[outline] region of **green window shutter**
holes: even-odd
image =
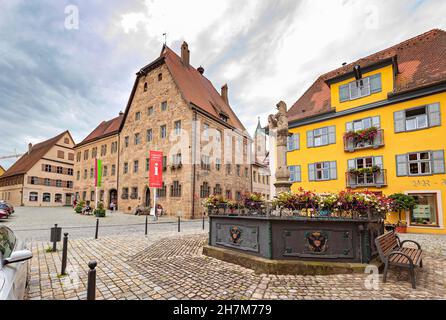
[[[336,128],[335,126],[332,126],[328,127],[328,143],[331,144],[335,144],[336,142]]]
[[[380,128],[380,116],[374,116],[376,117],[372,117],[372,125],[373,127]]]
[[[444,150],[439,150],[437,151],[433,151],[432,154],[432,161],[433,173],[436,174],[444,174],[445,172],[445,165],[444,154]]]
[[[314,147],[314,135],[313,130],[309,130],[311,131],[307,131],[307,147],[309,148]]]
[[[357,183],[356,178],[356,176],[352,174],[347,174],[347,182],[349,187],[356,187]],[[356,160],[354,159],[349,159],[348,162],[348,170],[352,169],[356,169]]]
[[[295,166],[291,166],[289,167],[290,175],[290,180],[291,182],[295,182]]]
[[[300,150],[300,134],[298,133],[293,135],[294,139],[294,146],[295,150]]]
[[[405,110],[400,111],[394,112],[394,128],[396,133],[406,131],[406,126],[405,122],[406,122]]]
[[[348,162],[348,169],[356,169],[356,163],[355,159],[349,159]]]
[[[371,93],[375,93],[380,92],[382,91],[381,76],[381,74],[375,74],[370,77],[370,85]]]
[[[374,175],[375,183],[380,185],[384,184],[384,172],[379,172],[381,173],[375,173]],[[373,160],[374,164],[374,165],[379,166],[382,170],[383,168],[383,157],[381,156],[375,156]]]
[[[381,156],[375,156],[373,160],[373,164],[377,166],[380,166],[382,170],[383,168],[383,157]]]
[[[346,125],[346,132],[354,131],[353,130],[353,122],[347,122]]]
[[[350,99],[349,94],[349,85],[347,84],[339,87],[339,90],[340,102],[348,101]]]
[[[397,176],[407,176],[408,174],[408,164],[407,155],[405,154],[403,155],[396,155],[396,168]]]
[[[308,173],[309,181],[313,181],[317,180],[315,178],[315,164],[309,164],[308,167]]]
[[[429,122],[429,126],[431,127],[436,126],[440,126],[441,124],[441,120],[440,105],[439,103],[435,103],[427,106],[428,112]]]
[[[333,180],[337,180],[337,165],[336,161],[332,161],[331,163],[330,161],[330,179]]]
[[[295,178],[296,180],[294,181],[299,182],[301,182],[302,181],[301,176],[301,166],[299,165],[294,167],[296,168],[295,171]]]

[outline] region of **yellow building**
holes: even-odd
[[[354,190],[368,190],[384,194],[403,193],[415,196],[420,203],[417,207],[403,216],[408,226],[407,232],[445,234],[446,215],[443,210],[446,206],[446,182],[444,152],[446,143],[446,113],[444,109],[446,105],[446,31],[433,30],[349,64],[321,76],[288,111],[290,134],[287,159],[293,183],[292,190],[296,191],[299,187],[320,192],[335,192],[350,188]],[[390,214],[389,221],[397,222],[397,214]]]
[[[2,176],[5,172],[4,168],[0,165],[0,176]]]

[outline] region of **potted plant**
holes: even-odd
[[[94,215],[97,217],[105,217],[106,215],[106,211],[104,207],[104,204],[101,202],[99,202],[97,207],[94,211]]]
[[[417,199],[412,196],[400,193],[396,193],[388,197],[393,200],[392,201],[392,208],[394,212],[398,212],[398,222],[396,228],[396,232],[401,233],[406,233],[407,231],[407,225],[406,221],[402,221],[402,212],[414,209],[414,208],[417,204]]]
[[[84,207],[85,203],[84,201],[80,201],[80,203],[79,201],[74,210],[74,211],[79,214],[82,213],[83,205]]]

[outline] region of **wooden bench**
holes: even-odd
[[[415,268],[423,268],[422,259],[422,252],[421,247],[417,242],[410,240],[401,241],[393,230],[382,235],[375,239],[375,243],[382,261],[385,265],[383,277],[383,282],[386,282],[387,278],[387,273],[390,266],[395,266],[401,268],[405,268],[409,269],[413,289],[416,289],[415,272]],[[418,248],[414,248],[404,247],[404,243],[414,243]]]

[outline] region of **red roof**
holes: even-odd
[[[315,82],[288,111],[289,122],[332,111],[335,106],[331,106],[330,95],[330,89],[326,81],[346,74],[352,71],[355,65],[359,65],[363,68],[380,62],[387,59],[395,57],[398,65],[398,73],[396,76],[395,88],[392,94],[400,94],[412,90],[436,84],[446,80],[446,32],[439,29],[435,29],[378,52],[320,76]]]
[[[68,131],[66,131],[50,139],[32,146],[31,152],[27,152],[8,169],[0,178],[1,179],[15,175],[24,174],[29,170],[56,144]]]
[[[245,132],[245,128],[232,109],[224,100],[214,87],[210,80],[198,72],[196,68],[192,67],[191,65],[187,66],[183,63],[180,57],[172,50],[169,47],[165,46],[160,56],[165,58],[165,62],[185,100],[189,103],[193,104],[210,114],[218,118],[219,118],[221,112],[227,116],[228,116],[228,124]]]
[[[121,123],[124,117],[122,113],[119,116],[115,118],[108,121],[104,121],[97,126],[82,142],[77,145],[78,146],[86,144],[97,140],[103,138],[113,135],[118,133],[121,125]]]

